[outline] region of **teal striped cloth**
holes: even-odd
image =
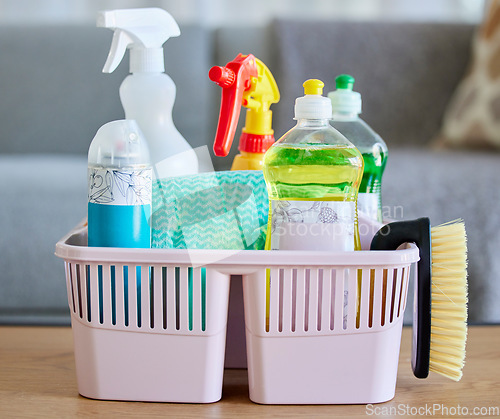
[[[264,249],[269,207],[267,191],[262,171],[221,171],[157,180],[153,185],[153,210],[151,222],[152,230],[152,248],[203,249],[232,249],[239,250],[250,249],[259,250]]]

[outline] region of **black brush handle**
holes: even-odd
[[[393,222],[382,227],[374,236],[371,243],[370,250],[395,250],[404,243],[414,243],[418,246],[420,258],[417,264],[417,276],[414,288],[413,329],[412,362],[413,373],[418,378],[427,378],[429,371],[431,328],[431,266],[432,262],[431,255],[431,228],[429,218],[424,217],[414,220]]]

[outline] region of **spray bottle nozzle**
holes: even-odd
[[[247,107],[246,121],[239,147],[240,151],[263,153],[274,141],[272,126],[272,113],[269,108],[271,104],[279,101],[279,91],[273,76],[265,65],[251,54],[247,55],[239,54],[235,59],[223,67],[217,66],[211,68],[209,72],[209,78],[223,88],[219,120],[214,146],[215,156],[227,156],[233,140],[237,125],[241,106]]]
[[[121,61],[127,49],[131,47],[131,55],[130,66],[131,72],[164,72],[164,62],[162,45],[171,37],[180,36],[180,29],[172,16],[164,10],[159,8],[140,8],[136,9],[122,9],[99,12],[97,18],[97,26],[111,29],[115,31],[109,55],[102,72],[110,73],[114,71]]]
[[[209,78],[218,85],[223,88],[232,86],[236,78],[235,72],[230,69],[226,67],[215,66],[210,69],[209,74]]]

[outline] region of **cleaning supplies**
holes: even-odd
[[[341,134],[328,123],[332,113],[331,101],[322,95],[323,81],[311,79],[304,83],[305,96],[297,98],[295,105],[295,118],[298,123],[266,151],[264,162],[264,175],[269,193],[270,205],[266,248],[274,250],[314,250],[351,251],[360,248],[359,234],[357,224],[356,200],[363,171],[363,160],[359,151]]]
[[[387,146],[381,137],[359,117],[361,110],[361,95],[353,90],[354,79],[351,75],[341,74],[336,79],[336,90],[327,94],[332,102],[332,119],[331,124],[359,149],[364,159],[364,171],[358,195],[358,211],[363,212],[378,222],[383,222],[382,210],[381,187],[382,176],[385,168],[388,155]]]
[[[426,378],[431,370],[456,381],[460,380],[464,364],[467,333],[467,259],[466,232],[463,222],[459,220],[431,228],[429,219],[424,217],[416,220],[393,222],[382,227],[372,240],[371,250],[394,250],[404,243],[413,242],[419,247],[420,259],[417,266],[417,276],[415,286],[412,366],[415,377]]]
[[[114,30],[113,42],[102,72],[112,73],[121,61],[127,49],[130,49],[130,75],[126,77],[120,87],[120,96],[126,118],[136,120],[147,139],[151,154],[155,179],[175,176],[198,173],[198,160],[195,152],[175,127],[172,118],[172,110],[176,93],[175,84],[169,76],[164,73],[165,69],[162,45],[171,37],[179,36],[180,30],[172,16],[167,12],[159,8],[145,8],[141,9],[124,9],[99,12],[96,25]]]
[[[137,123],[132,120],[120,120],[107,123],[98,130],[89,148],[88,157],[88,246],[138,248],[149,248],[151,243],[151,231],[150,226],[152,195],[152,170],[148,145]],[[115,293],[116,267],[111,265],[110,274],[112,293],[112,321],[114,325],[116,315],[116,297]],[[124,307],[126,320],[128,318],[128,287],[129,271],[128,266],[123,266]],[[103,321],[102,301],[103,297],[103,266],[99,265],[99,279],[100,321]],[[137,298],[140,307],[141,267],[136,267]],[[141,324],[141,311],[138,310],[138,323]],[[87,283],[89,280],[89,272],[87,272]]]
[[[150,248],[151,235],[149,223],[151,215],[152,185],[152,173],[149,150],[145,139],[136,122],[131,120],[121,120],[107,123],[98,130],[89,148],[88,157],[88,246]]]
[[[263,158],[266,151],[275,141],[272,126],[272,113],[270,105],[279,101],[279,90],[272,74],[262,61],[256,58],[252,54],[246,55],[239,54],[233,61],[227,63],[225,67],[213,66],[209,72],[209,78],[220,86],[223,90],[218,124],[214,147],[215,156],[227,156],[232,143],[238,121],[241,105],[247,108],[245,124],[239,142],[239,153],[233,161],[232,170],[262,170]]]

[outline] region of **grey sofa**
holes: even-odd
[[[274,107],[274,130],[277,138],[293,125],[293,100],[302,94],[302,83],[308,78],[321,78],[326,84],[325,93],[333,88],[335,75],[345,72],[355,75],[355,89],[363,94],[363,118],[388,142],[390,156],[383,183],[383,197],[388,217],[409,219],[429,215],[433,225],[457,218],[465,219],[469,242],[470,322],[500,322],[500,282],[500,261],[495,256],[499,238],[500,191],[492,185],[499,173],[500,155],[495,153],[433,150],[431,144],[439,129],[443,112],[454,89],[466,70],[474,27],[467,25],[323,22],[303,22],[279,20],[263,29],[249,28],[225,28],[213,30],[192,26],[181,27],[181,37],[167,41],[165,51],[167,72],[177,84],[177,98],[174,110],[174,121],[181,132],[194,147],[211,145],[215,131],[220,97],[219,88],[209,81],[207,74],[211,65],[223,65],[241,52],[252,53],[264,61],[274,74],[281,92],[281,102]],[[4,27],[0,32],[0,161],[0,323],[69,324],[63,262],[53,255],[55,242],[86,216],[86,151],[97,129],[107,121],[124,118],[117,89],[129,70],[125,62],[111,76],[100,73],[111,41],[111,31],[90,27]],[[228,169],[237,148],[235,144],[229,158],[212,158],[216,170]],[[407,309],[406,322],[412,314]]]

